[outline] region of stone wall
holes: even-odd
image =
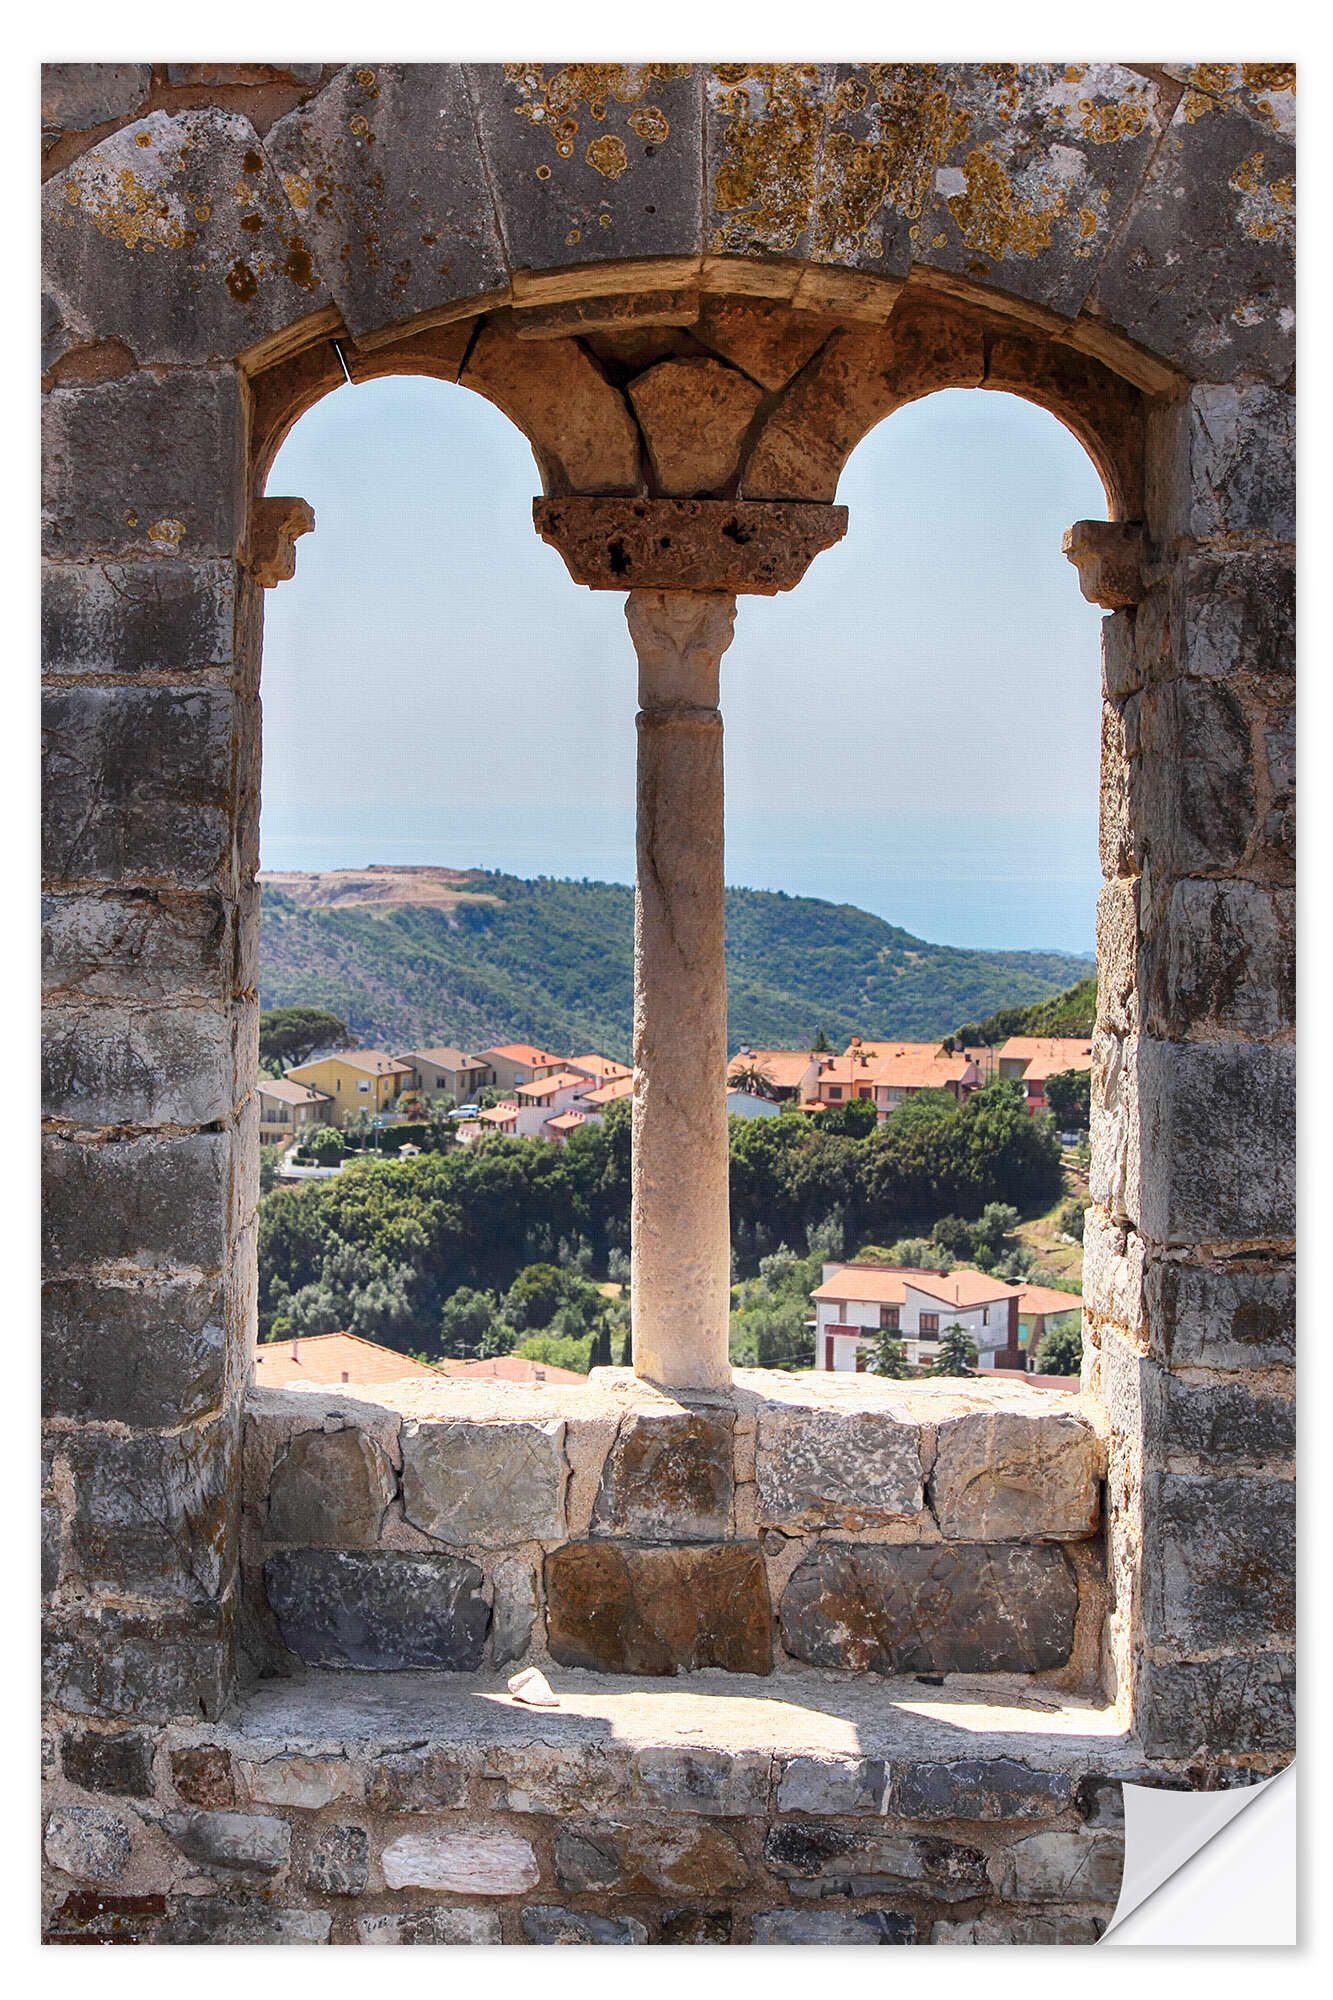
[[[1095,1691],[1104,1603],[1100,1507],[1104,1444],[1073,1396],[1019,1384],[911,1383],[739,1371],[731,1391],[685,1396],[657,1391],[624,1370],[596,1370],[588,1386],[405,1382],[368,1395],[312,1388],[252,1391],[246,1426],[243,1555],[250,1645],[262,1666],[475,1671],[523,1664],[669,1676],[713,1667],[755,1676],[811,1667],[883,1674],[1024,1673]]]

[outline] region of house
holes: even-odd
[[[253,1382],[260,1387],[286,1387],[306,1383],[323,1387],[342,1384],[376,1384],[410,1378],[434,1377],[438,1372],[434,1367],[378,1344],[342,1331],[328,1334],[257,1343],[253,1351]]]
[[[542,1127],[542,1135],[553,1143],[560,1144],[566,1143],[571,1134],[589,1121],[581,1110],[570,1109],[549,1118]]]
[[[753,1090],[752,1077],[763,1081],[763,1094],[778,1103],[791,1100],[803,1102],[815,1097],[821,1057],[809,1052],[743,1047],[728,1065],[727,1079],[729,1087]]]
[[[515,1130],[519,1137],[540,1137],[548,1121],[572,1108],[594,1085],[591,1078],[570,1070],[559,1069],[528,1083],[517,1086],[514,1093],[517,1108]]]
[[[563,1068],[563,1059],[533,1045],[513,1044],[485,1049],[471,1059],[485,1070],[482,1087],[496,1087],[507,1091]]]
[[[1070,1037],[1032,1037],[1012,1036],[1004,1043],[997,1054],[998,1073],[1001,1078],[1021,1081],[1025,1087],[1028,1111],[1034,1115],[1047,1109],[1046,1084],[1051,1076],[1072,1071],[1089,1071],[1092,1066],[1092,1048],[1090,1040]]]
[[[633,1096],[634,1084],[632,1072],[624,1076],[615,1078],[588,1092],[579,1099],[579,1107],[584,1113],[585,1119],[595,1122],[600,1122],[609,1104]]]
[[[815,1370],[858,1373],[868,1367],[880,1331],[890,1331],[902,1340],[906,1358],[913,1367],[929,1363],[937,1354],[940,1334],[957,1323],[977,1346],[979,1369],[1023,1365],[1018,1342],[1018,1302],[1021,1288],[964,1266],[946,1274],[873,1264],[827,1264],[821,1284],[811,1295],[815,1308]]]
[[[578,1057],[566,1059],[564,1069],[585,1075],[598,1086],[618,1079],[632,1078],[632,1069],[626,1065],[593,1053]]]
[[[473,1379],[496,1380],[527,1385],[540,1385],[544,1383],[586,1383],[588,1376],[551,1364],[539,1363],[515,1353],[482,1359],[442,1360],[432,1372],[446,1375],[454,1379]]]
[[[726,1108],[729,1116],[738,1116],[747,1119],[780,1116],[782,1107],[771,1100],[748,1091],[732,1088],[726,1092]]]
[[[1024,1358],[1024,1364],[1029,1370],[1034,1366],[1037,1349],[1046,1331],[1068,1316],[1083,1313],[1082,1296],[1063,1292],[1041,1285],[1026,1284],[1021,1286],[1018,1307],[1019,1344]]]
[[[507,1136],[515,1135],[518,1109],[517,1102],[510,1098],[480,1112],[475,1124],[479,1132],[498,1132]],[[468,1129],[468,1125],[460,1125],[459,1136],[462,1140]]]
[[[284,1143],[303,1133],[306,1127],[327,1122],[331,1100],[325,1093],[306,1084],[292,1081],[289,1077],[277,1078],[263,1076],[258,1080],[257,1093],[259,1104],[259,1134],[261,1144]]]
[[[410,1065],[385,1052],[373,1050],[353,1050],[327,1055],[287,1071],[288,1080],[304,1083],[325,1094],[330,1100],[328,1121],[341,1128],[360,1111],[377,1117],[392,1112],[397,1097],[408,1085],[413,1072]]]
[[[469,1056],[454,1047],[440,1046],[423,1049],[399,1052],[399,1059],[410,1067],[413,1075],[405,1088],[417,1091],[428,1104],[437,1096],[450,1095],[459,1104],[469,1103],[487,1082],[490,1074],[487,1063],[480,1057]]]
[[[882,1120],[907,1099],[925,1090],[943,1090],[962,1103],[982,1085],[982,1074],[975,1058],[963,1051],[949,1052],[937,1043],[860,1043],[860,1054],[868,1059],[873,1078],[873,1095]]]

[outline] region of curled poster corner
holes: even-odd
[[[1216,1792],[1162,1790],[1126,1782],[1123,1787],[1125,1811],[1125,1860],[1120,1897],[1102,1942],[1113,1944],[1208,1943],[1212,1937],[1163,1935],[1127,1921],[1166,1884],[1196,1861],[1195,1857],[1223,1835],[1211,1857],[1216,1875],[1228,1877],[1243,1863],[1233,1857],[1226,1831],[1275,1785],[1290,1785],[1290,1875],[1294,1884],[1294,1770],[1287,1771],[1248,1787]],[[1295,1942],[1294,1931],[1290,1939],[1256,1938],[1254,1942]]]

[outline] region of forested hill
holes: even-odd
[[[262,877],[261,996],[263,1007],[309,1004],[330,1008],[365,1044],[404,1047],[444,1043],[471,1049],[521,1038],[564,1052],[591,1048],[628,1058],[631,1034],[633,890],[623,885],[541,878],[531,882],[491,871],[380,868],[324,874]],[[778,893],[735,889],[727,891],[730,1046],[805,1046],[820,1028],[836,1048],[857,1032],[869,1038],[933,1039],[1003,1007],[1030,1005],[1064,989],[1091,970],[1092,960],[1058,952],[965,950],[928,944],[858,908]]]

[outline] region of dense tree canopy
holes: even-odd
[[[261,1064],[275,1071],[301,1064],[314,1054],[348,1047],[350,1040],[348,1026],[339,1015],[321,1008],[306,1006],[277,1007],[261,1013],[259,1024],[259,1052]]]

